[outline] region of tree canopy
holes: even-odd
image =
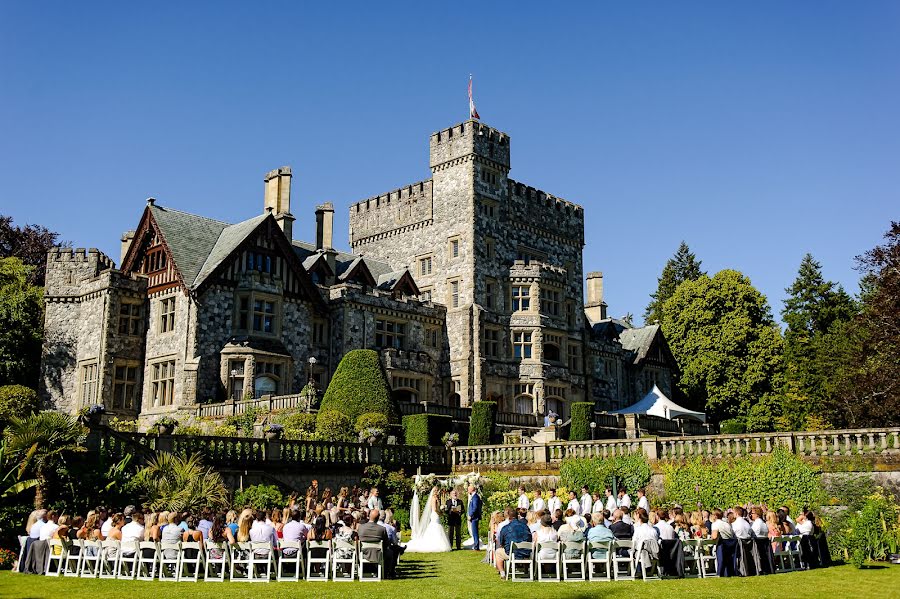
[[[0,258],[0,386],[18,384],[36,387],[39,373],[43,328],[43,304],[42,289],[29,283],[33,268],[25,265],[17,258]]]
[[[20,227],[13,225],[11,217],[0,215],[0,258],[18,257],[25,265],[33,267],[29,272],[28,283],[34,285],[43,286],[44,282],[47,253],[50,248],[59,245],[65,246],[69,243],[57,243],[58,233],[53,232],[40,225],[27,225]]]
[[[703,274],[699,278],[680,283],[672,297],[664,303],[662,328],[680,370],[678,385],[694,405],[705,407],[714,420],[747,416],[752,406],[764,400],[769,401],[772,393],[780,388],[783,344],[780,333],[773,320],[767,300],[742,273],[732,270],[722,270],[713,277]]]
[[[649,324],[655,321],[662,322],[663,314],[663,307],[666,301],[674,295],[676,289],[683,281],[695,280],[705,273],[701,269],[702,262],[696,258],[695,254],[691,252],[686,242],[682,241],[674,256],[666,262],[661,275],[658,279],[657,291],[651,295],[651,301],[645,310],[644,321]]]

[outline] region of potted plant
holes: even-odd
[[[179,423],[177,420],[169,416],[165,416],[158,419],[155,423],[155,425],[160,435],[169,435],[173,434],[175,428]]]
[[[383,429],[375,427],[369,427],[359,431],[359,443],[367,443],[370,445],[374,445],[383,437],[385,432]]]
[[[268,441],[272,441],[280,439],[283,435],[284,429],[283,425],[274,423],[270,423],[264,428],[265,437]]]
[[[95,426],[99,424],[102,416],[105,412],[105,408],[103,405],[96,404],[88,406],[85,406],[78,412],[82,423],[88,426]]]
[[[459,441],[459,433],[448,433],[443,434],[442,441],[447,449],[450,449],[457,445]]]

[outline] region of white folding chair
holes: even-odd
[[[636,570],[640,572],[642,581],[661,580],[661,576],[659,570],[659,562],[658,557],[652,557],[650,553],[644,546],[635,551],[634,557],[637,563]]]
[[[252,582],[251,553],[252,555],[251,544],[248,542],[241,542],[230,546],[230,580],[233,582]]]
[[[137,559],[138,557],[137,566],[136,579],[144,581],[152,581],[156,578],[158,565],[161,555],[158,544],[154,541],[142,541],[138,543]]]
[[[89,540],[82,541],[82,551],[83,555],[81,560],[81,564],[79,572],[79,576],[83,578],[96,578],[100,572],[101,545],[101,541]]]
[[[70,543],[63,565],[63,576],[68,577],[77,577],[80,575],[81,563],[83,556],[83,540],[76,539]]]
[[[137,541],[131,541],[126,543],[121,544],[120,553],[120,557],[117,570],[117,578],[122,579],[135,579],[137,575],[138,566],[140,559],[139,545]]]
[[[535,557],[537,582],[559,582],[561,579],[560,556],[560,544],[556,541],[538,541]],[[542,557],[542,553],[545,551],[553,551],[553,557]],[[545,573],[552,570],[552,576]]]
[[[773,556],[775,564],[776,573],[786,572],[790,572],[794,570],[792,560],[786,546],[786,537],[779,536],[772,539],[772,543],[777,543],[776,547],[778,548],[773,551]]]
[[[384,554],[381,543],[373,543],[361,542],[358,550],[359,562],[359,579],[361,582],[366,581],[381,581],[384,568]],[[371,561],[366,558],[364,554],[366,549],[378,549],[380,558],[376,561]],[[375,566],[373,575],[366,575],[366,566]]]
[[[114,579],[117,577],[119,562],[121,556],[120,541],[107,539],[101,542],[101,546],[98,577],[102,579]]]
[[[699,538],[683,541],[684,565],[685,578],[698,578],[702,577],[700,562],[699,546],[700,542]]]
[[[716,540],[710,539],[702,539],[698,544],[698,551],[700,563],[700,569],[702,577],[709,578],[718,576],[717,567],[717,557],[716,548],[717,544]]]
[[[162,542],[158,544],[160,557],[159,562],[159,574],[158,579],[161,581],[177,581],[180,567],[180,560],[181,556],[180,547],[181,543]]]
[[[786,542],[785,549],[790,560],[792,571],[797,571],[802,569],[802,566],[800,556],[800,543],[801,535],[789,535],[783,538]]]
[[[507,567],[507,579],[513,582],[524,582],[534,580],[534,543],[530,542],[513,542],[510,546],[510,550],[506,565]],[[528,557],[516,558],[515,553],[517,549],[528,552]],[[527,577],[524,575],[527,571]]]
[[[585,560],[585,541],[568,541],[563,543],[561,563],[564,581],[586,581]],[[577,557],[567,557],[566,552],[574,552],[577,551]]]
[[[191,581],[195,582],[199,581],[200,575],[204,570],[205,558],[205,553],[200,542],[190,541],[192,542],[182,542],[180,548],[178,571],[177,577],[178,581]]]
[[[251,553],[250,560],[251,582],[269,582],[275,566],[274,550],[270,542],[251,542]],[[264,569],[265,574],[261,574]]]
[[[611,559],[613,573],[616,580],[635,580],[634,560],[632,556],[633,550],[633,545],[632,541],[626,540],[617,540],[613,545],[614,552]],[[623,550],[626,555],[621,555],[619,550]]]
[[[303,546],[299,541],[279,540],[280,556],[276,573],[276,581],[298,581],[302,579],[304,569]],[[284,568],[289,567],[288,571]]]
[[[230,562],[230,549],[227,542],[218,542],[206,541],[205,548],[204,580],[207,582],[224,582],[227,576]]]
[[[356,544],[339,539],[333,540],[332,563],[332,580],[336,582],[339,581],[353,581],[356,576],[357,551]]]
[[[20,544],[20,548],[19,557],[18,556],[16,571],[21,572],[24,565],[23,562],[25,547],[28,539],[28,535],[19,535],[18,538]]]
[[[48,549],[47,562],[44,573],[47,576],[61,576],[63,573],[65,560],[67,554],[68,542],[58,539],[47,539]]]
[[[614,541],[596,541],[588,543],[588,550],[586,553],[586,560],[588,571],[588,576],[590,581],[611,581],[613,578],[611,564],[612,546]],[[594,557],[597,552],[602,555]]]

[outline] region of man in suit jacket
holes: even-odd
[[[458,497],[458,492],[454,490],[450,492],[450,497],[446,502],[444,506],[444,510],[447,515],[448,535],[452,546],[455,538],[455,547],[457,550],[461,549],[461,524],[462,520],[461,515],[463,508],[462,502]]]
[[[474,486],[470,485],[468,488],[468,504],[467,517],[473,541],[473,549],[477,551],[481,550],[478,528],[482,513],[482,501]]]
[[[371,509],[368,515],[369,521],[359,526],[357,531],[360,542],[381,544],[381,549],[371,548],[364,548],[362,552],[367,561],[377,561],[383,557],[385,577],[389,579],[396,577],[396,556],[386,529],[378,524],[380,514],[377,509]]]

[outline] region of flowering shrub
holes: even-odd
[[[169,416],[164,416],[156,420],[155,425],[161,427],[175,427],[179,425],[179,421]]]
[[[117,417],[114,417],[109,423],[110,427],[119,432],[138,432],[138,420],[121,420]]]
[[[15,563],[17,559],[17,554],[11,550],[5,549],[0,548],[0,570],[8,570],[12,568]]]

